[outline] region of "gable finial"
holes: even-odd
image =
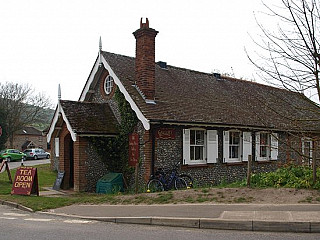
[[[102,65],[101,53],[102,49],[102,42],[101,37],[100,35],[99,42],[99,67],[103,66]]]
[[[99,51],[102,51],[102,42],[101,37],[100,35],[99,42]]]
[[[58,99],[60,102],[61,98],[61,87],[59,83],[58,88]]]

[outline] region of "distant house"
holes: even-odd
[[[29,148],[41,148],[47,150],[47,146],[46,137],[41,131],[33,127],[29,126],[28,126],[14,133],[13,142],[13,148],[17,149],[22,151]]]
[[[64,188],[72,188],[76,191],[94,191],[97,180],[108,171],[92,147],[92,136],[114,136],[118,134],[121,120],[118,103],[115,97],[115,92],[120,91],[135,113],[139,121],[133,132],[138,136],[138,154],[141,164],[139,171],[140,180],[143,184],[158,167],[168,168],[178,161],[182,164],[181,170],[193,176],[199,184],[216,184],[221,182],[242,179],[246,176],[247,161],[250,155],[253,160],[253,172],[272,171],[287,163],[299,164],[309,162],[316,137],[320,135],[320,126],[318,121],[320,108],[314,103],[301,94],[248,81],[223,76],[219,74],[210,74],[167,65],[165,62],[155,62],[155,38],[158,32],[150,27],[147,19],[146,23],[141,22],[138,30],[133,33],[136,40],[136,58],[129,57],[100,50],[99,55],[96,60],[78,101],[59,100],[47,137],[52,147],[52,157],[58,169],[65,171]],[[300,156],[299,152],[305,156]]]

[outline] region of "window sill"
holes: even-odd
[[[271,163],[275,161],[276,160],[261,160],[259,161],[255,161],[256,163],[261,164]]]
[[[236,166],[243,165],[247,165],[247,162],[225,162],[224,164],[227,166]]]
[[[211,163],[207,164],[194,164],[190,165],[186,164],[181,166],[181,169],[184,170],[192,168],[209,168],[213,166],[214,164],[215,163]]]

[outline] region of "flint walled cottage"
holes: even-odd
[[[137,123],[128,137],[135,139],[136,149],[134,153],[140,164],[139,171],[140,183],[144,184],[155,170],[160,167],[169,168],[179,161],[181,165],[181,171],[190,174],[200,184],[216,184],[221,182],[242,179],[246,176],[248,156],[253,156],[253,172],[271,171],[287,163],[302,164],[309,164],[315,143],[314,138],[320,134],[320,123],[313,119],[319,119],[319,107],[301,94],[256,83],[215,74],[204,73],[168,65],[164,62],[155,62],[155,40],[158,32],[150,27],[147,18],[146,22],[140,21],[140,28],[133,33],[136,40],[136,57],[130,57],[103,51],[101,48],[78,101],[59,100],[47,137],[51,145],[52,164],[55,168],[65,172],[62,188],[72,188],[76,191],[94,191],[98,179],[108,172],[103,156],[98,155],[92,145],[92,139],[96,137],[115,137],[120,133],[122,117],[119,108],[119,102],[115,97],[117,93],[121,94],[137,118]]]

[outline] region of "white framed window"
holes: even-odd
[[[217,130],[193,129],[183,129],[183,163],[192,165],[197,164],[216,163],[218,156],[218,139]]]
[[[105,79],[104,84],[104,90],[107,95],[108,95],[112,92],[114,81],[112,76],[108,75]]]
[[[278,134],[276,133],[261,132],[257,132],[256,135],[256,160],[259,161],[277,160],[278,158]]]
[[[205,153],[205,130],[190,130],[190,162],[199,163],[201,163],[199,162],[205,163],[206,154]]]
[[[250,155],[252,156],[252,143],[253,145],[252,138],[252,133],[250,132],[243,132],[242,135],[242,161],[248,161],[249,154]]]
[[[307,163],[309,166],[312,165],[312,142],[311,138],[302,138],[301,144],[302,146],[302,155],[303,153],[302,161],[303,163]]]
[[[260,137],[259,146],[260,155],[259,157],[266,159],[270,156],[271,156],[271,140],[268,133],[260,133]]]
[[[248,161],[248,156],[253,154],[252,153],[252,133],[250,132],[242,132],[238,130],[231,130],[227,131],[223,131],[223,162],[227,163],[231,163],[244,161]]]
[[[59,157],[59,138],[55,138],[55,156],[58,157]]]
[[[240,132],[236,131],[230,131],[229,134],[229,156],[228,158],[232,160],[237,161],[240,159]]]

